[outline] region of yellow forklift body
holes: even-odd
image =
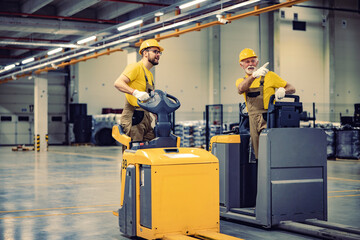
[[[218,143],[241,143],[240,135],[238,134],[236,135],[216,135],[211,138],[210,142],[210,146],[209,150],[211,153],[213,143],[215,142]]]
[[[151,149],[141,149],[136,151],[126,150],[123,157],[122,188],[122,192],[125,186],[125,172],[128,165],[135,165],[136,169],[136,206],[137,236],[148,239],[153,239],[162,238],[166,235],[173,234],[193,235],[200,231],[204,231],[219,232],[220,221],[219,216],[219,171],[218,160],[215,156],[203,149],[191,148],[155,148]],[[152,225],[151,229],[140,225],[140,192],[141,178],[140,165],[151,165],[151,219]],[[123,192],[122,194],[121,205],[123,204]]]

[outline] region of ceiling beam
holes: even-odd
[[[21,11],[24,13],[29,13],[27,14],[33,13],[50,3],[54,1],[52,0],[29,0],[24,2],[21,7]]]
[[[108,20],[113,19],[117,17],[130,12],[134,10],[138,9],[142,7],[142,5],[133,4],[129,4],[119,3],[118,4],[110,3],[111,4],[106,4],[106,6],[102,8],[98,11],[98,18],[101,19]]]
[[[101,1],[102,0],[78,0],[76,1],[61,1],[64,2],[64,3],[58,6],[58,15],[63,16],[71,16]]]
[[[85,23],[70,21],[47,20],[41,19],[14,18],[5,17],[0,17],[0,31],[12,31],[32,33],[56,34],[63,35],[85,35],[105,29],[113,25],[105,24],[89,23]]]

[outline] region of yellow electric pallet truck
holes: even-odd
[[[142,108],[157,115],[157,123],[154,130],[156,138],[148,142],[132,142],[130,137],[126,136],[119,125],[114,125],[112,133],[113,137],[127,148],[123,154],[121,188],[121,208],[113,214],[118,216],[120,232],[130,237],[140,237],[146,239],[165,239],[169,240],[196,239],[209,239],[234,240],[238,238],[219,233],[220,229],[219,196],[219,166],[218,159],[212,154],[204,149],[192,148],[180,148],[180,139],[171,133],[171,125],[168,115],[180,107],[178,99],[160,90],[151,91],[149,102],[138,102]]]

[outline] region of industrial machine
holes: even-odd
[[[269,228],[285,221],[303,222],[307,219],[327,220],[327,199],[326,136],[322,129],[308,128],[299,128],[300,118],[302,111],[302,105],[298,96],[286,95],[286,98],[294,98],[293,102],[274,102],[274,96],[271,97],[267,116],[268,128],[261,132],[259,144],[259,156],[257,162],[253,159],[249,145],[250,138],[249,133],[241,130],[240,134],[215,136],[211,140],[211,152],[219,159],[220,181],[220,216],[231,219],[239,220],[263,226]]]
[[[219,203],[219,168],[218,159],[207,150],[196,148],[180,148],[180,139],[170,133],[171,125],[169,121],[169,114],[180,107],[178,99],[160,90],[156,90],[150,94],[150,100],[146,102],[138,102],[142,108],[157,115],[157,123],[154,130],[156,138],[148,142],[131,142],[131,138],[123,134],[121,127],[116,124],[113,128],[113,137],[127,148],[123,154],[121,185],[121,208],[113,214],[118,216],[120,232],[130,237],[136,236],[147,239],[216,239],[229,240],[237,238],[219,233],[220,226]]]

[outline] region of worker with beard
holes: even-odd
[[[245,78],[240,78],[236,81],[236,85],[239,94],[243,94],[245,99],[246,104],[249,117],[249,124],[251,141],[254,151],[255,158],[258,159],[259,137],[262,130],[266,128],[267,123],[266,121],[267,113],[270,97],[275,93],[275,99],[279,100],[285,97],[285,94],[291,94],[295,93],[295,88],[290,84],[285,81],[275,73],[267,69],[269,62],[265,63],[262,67],[258,68],[259,60],[253,49],[245,48],[239,53],[239,61],[240,65],[244,70],[246,74]]]
[[[154,79],[150,69],[154,66],[159,64],[159,60],[163,50],[164,50],[155,39],[149,39],[141,43],[139,54],[142,55],[142,59],[138,63],[129,64],[115,82],[114,85],[117,89],[125,94],[125,105],[121,117],[121,125],[125,134],[131,137],[131,141],[149,141],[156,137],[155,136],[152,126],[151,127],[152,118],[149,112],[139,107],[137,100],[144,101],[148,100],[150,98],[149,94],[154,88]]]

